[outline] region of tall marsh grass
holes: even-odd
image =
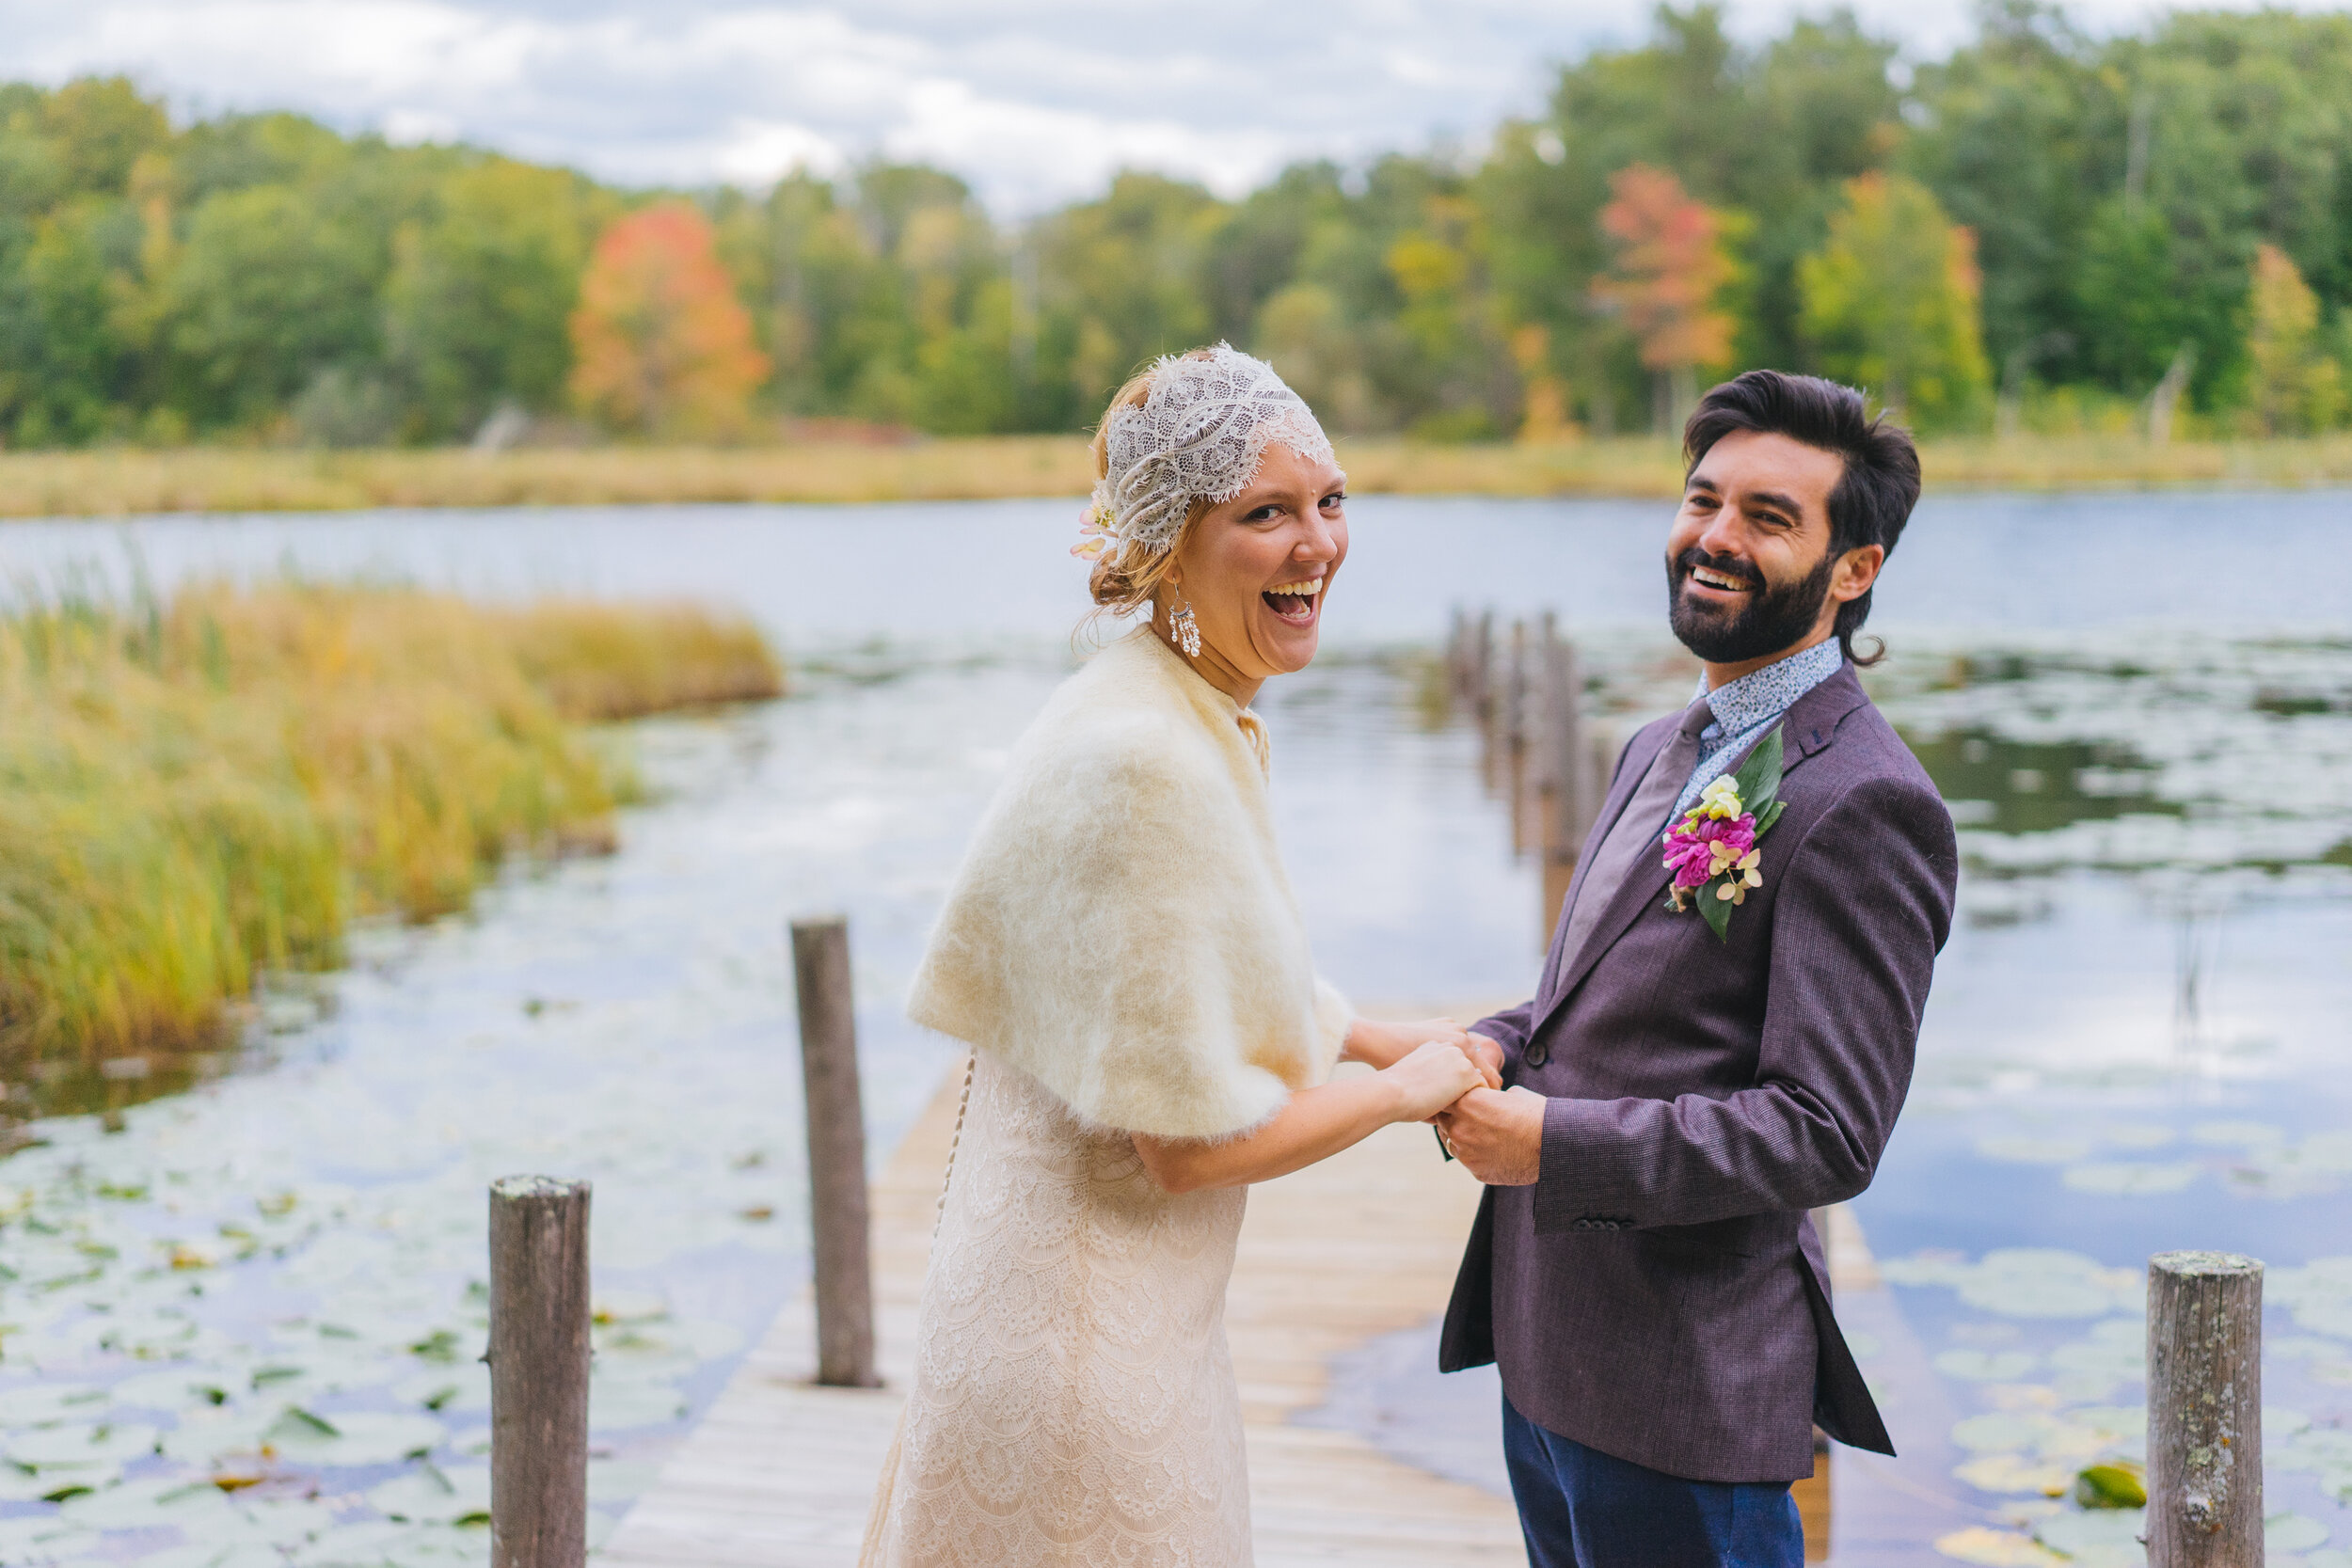
[[[501,610],[412,589],[283,585],[191,588],[164,602],[108,603],[70,594],[28,601],[0,618],[0,1067],[37,1059],[87,1064],[130,1052],[201,1045],[219,1037],[263,971],[321,969],[338,961],[350,921],[375,912],[420,920],[461,908],[503,858],[610,846],[613,807],[634,788],[625,761],[586,736],[580,722],[779,691],[782,669],[755,628],[689,608],[564,603]]]

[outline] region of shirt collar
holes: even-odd
[[[1845,657],[1839,641],[1834,637],[1727,683],[1709,693],[1702,674],[1697,694],[1706,698],[1715,720],[1701,735],[1708,736],[1736,735],[1784,714],[1795,702],[1840,670]]]

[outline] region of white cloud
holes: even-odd
[[[862,0],[834,6],[721,0],[0,0],[7,73],[55,82],[86,71],[127,71],[187,113],[291,106],[348,129],[378,128],[396,139],[470,140],[630,182],[760,182],[797,166],[827,172],[875,153],[930,159],[962,173],[1001,211],[1025,213],[1094,191],[1119,166],[1150,166],[1236,193],[1296,157],[1358,158],[1444,135],[1475,141],[1501,117],[1539,107],[1550,65],[1598,42],[1629,43],[1646,33],[1651,0],[1343,0],[1270,6],[1263,0]],[[1862,20],[1926,53],[1947,48],[1968,31],[1968,0],[1858,0]],[[1813,0],[1745,0],[1731,10],[1735,32],[1758,39],[1820,8]],[[2147,0],[2077,0],[2073,12],[2093,25],[2123,26],[2145,19]]]

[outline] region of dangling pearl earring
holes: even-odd
[[[1200,637],[1193,611],[1187,603],[1180,603],[1169,614],[1170,631],[1187,657],[1198,659],[1200,650]]]

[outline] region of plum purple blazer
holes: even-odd
[[[1811,1473],[1814,1424],[1849,1445],[1892,1453],[1891,1441],[1832,1314],[1825,1259],[1807,1212],[1867,1188],[1906,1095],[1934,958],[1949,932],[1959,862],[1951,819],[1930,778],[1868,699],[1850,664],[1795,703],[1784,718],[1783,817],[1761,842],[1763,884],[1733,913],[1723,943],[1696,913],[1669,911],[1663,863],[1618,887],[1582,952],[1565,958],[1557,933],[1534,999],[1474,1026],[1504,1048],[1506,1081],[1548,1096],[1538,1181],[1485,1193],[1441,1334],[1442,1370],[1497,1362],[1509,1401],[1528,1419],[1613,1456],[1692,1481],[1772,1483]],[[1643,728],[1625,749],[1582,859],[1586,864],[1677,723],[1671,717]]]

